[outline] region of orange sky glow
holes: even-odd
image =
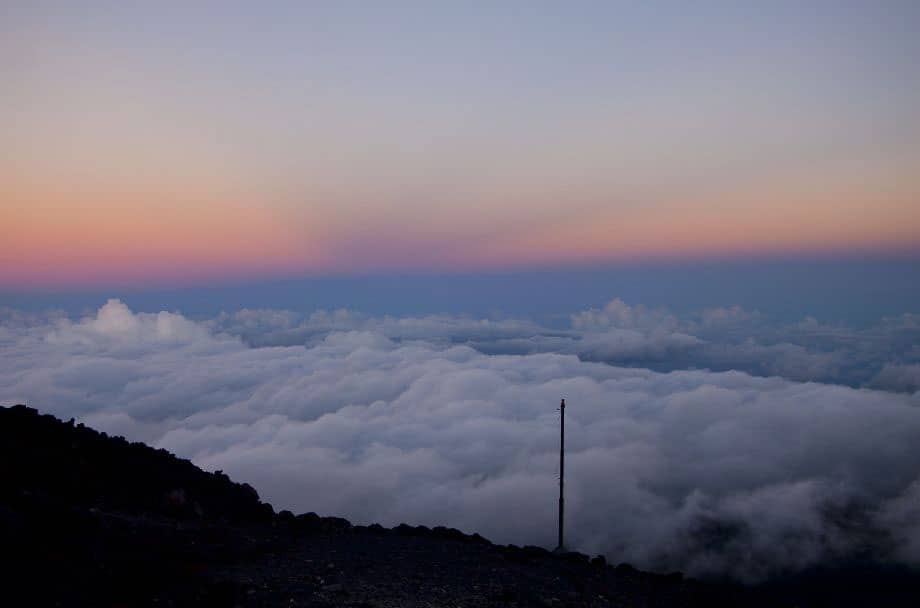
[[[864,9],[804,17],[794,2],[756,10],[708,2],[691,16],[623,6],[549,15],[492,8],[452,15],[417,6],[381,12],[285,5],[282,16],[223,6],[222,18],[167,2],[161,7],[79,11],[21,5],[0,24],[0,74],[8,92],[0,100],[0,290],[106,285],[177,284],[323,274],[434,271],[458,272],[704,257],[850,253],[920,253],[920,48],[905,16]]]

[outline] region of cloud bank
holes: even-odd
[[[176,313],[138,314],[112,299],[93,316],[81,320],[6,311],[0,317],[0,403],[20,402],[167,449],[253,485],[276,507],[344,516],[361,523],[447,525],[480,532],[498,542],[554,545],[559,397],[567,398],[567,535],[573,548],[649,568],[755,580],[855,555],[920,566],[920,527],[916,525],[920,491],[920,394],[917,389],[917,317],[909,315],[860,329],[826,327],[813,320],[782,327],[736,307],[704,311],[689,318],[614,301],[602,309],[583,311],[554,329],[526,320],[433,316],[418,318],[369,317],[349,312],[242,311],[196,322]],[[882,390],[797,380],[837,378],[849,384],[866,384]],[[870,359],[873,373],[856,372]]]
[[[207,321],[211,329],[235,335],[251,346],[312,345],[333,331],[374,331],[397,341],[419,340],[468,345],[486,354],[518,354],[551,353],[574,354],[583,360],[665,371],[683,369],[738,370],[761,376],[779,376],[798,381],[813,381],[904,392],[920,391],[920,315],[906,314],[861,327],[825,324],[810,317],[794,322],[779,322],[757,312],[736,307],[712,308],[681,317],[665,309],[630,306],[616,298],[602,308],[583,311],[549,327],[521,319],[479,319],[439,315],[403,318],[368,316],[346,310],[320,311],[307,315],[275,310],[243,310]]]

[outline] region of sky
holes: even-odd
[[[602,265],[757,257],[917,255],[920,250],[920,73],[919,10],[915,2],[696,2],[656,2],[354,3],[6,2],[0,22],[0,240],[0,292],[22,292],[212,285],[274,279],[413,273],[483,273]]]
[[[909,1],[658,2],[4,2],[0,16],[0,406],[20,403],[161,448],[254,486],[275,508],[348,517],[357,523],[448,525],[507,543],[554,546],[559,398],[567,398],[567,536],[573,548],[656,571],[760,581],[824,564],[879,564],[920,569],[920,130],[920,3]]]

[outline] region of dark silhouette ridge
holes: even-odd
[[[130,443],[121,437],[111,437],[69,420],[67,424],[22,405],[0,410],[0,448],[4,457],[0,471],[5,482],[1,491],[5,499],[8,491],[25,491],[43,500],[134,514],[160,514],[182,519],[195,518],[234,521],[270,521],[274,513],[270,505],[260,502],[256,490],[247,484],[234,483],[222,472],[206,473],[187,460],[179,459],[165,450],[157,450],[141,443]]]
[[[14,606],[429,606],[772,606],[915,605],[915,580],[902,572],[866,577],[862,596],[838,588],[842,579],[824,572],[757,589],[701,583],[676,574],[660,575],[641,572],[625,564],[614,567],[604,559],[572,552],[556,554],[539,547],[496,546],[479,535],[448,528],[401,525],[388,529],[376,524],[358,527],[342,518],[274,511],[249,485],[236,483],[220,472],[208,473],[166,452],[44,415],[24,406],[0,407],[0,573],[0,604]]]

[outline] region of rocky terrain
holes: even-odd
[[[341,518],[273,511],[248,484],[236,483],[220,472],[207,473],[167,452],[115,437],[20,406],[0,409],[0,540],[2,555],[0,604],[16,606],[421,606],[593,606],[604,607],[919,605],[915,575],[903,572],[848,576],[820,573],[756,588],[693,581],[679,574],[653,574],[576,553],[555,554],[538,547],[497,546],[478,535],[447,528],[356,526]]]

